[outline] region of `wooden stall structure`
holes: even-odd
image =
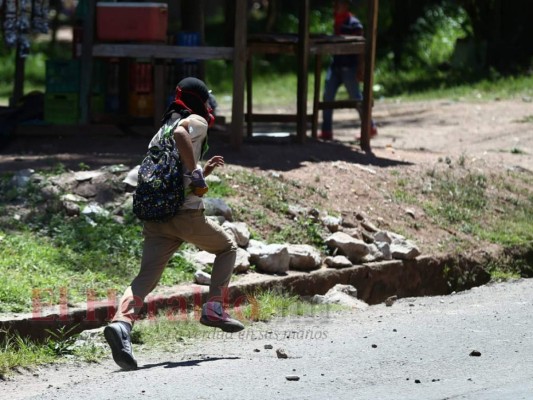
[[[245,116],[244,109],[244,97],[246,76],[248,82],[247,115],[249,133],[253,121],[291,120],[297,122],[297,137],[300,144],[305,141],[308,123],[312,123],[313,136],[315,136],[319,109],[328,106],[352,106],[352,104],[321,104],[318,98],[320,90],[320,57],[326,54],[365,54],[365,61],[363,113],[361,144],[362,150],[370,150],[369,132],[370,134],[373,73],[375,52],[378,0],[368,0],[369,14],[366,30],[366,39],[353,37],[347,38],[311,37],[309,33],[310,0],[299,0],[299,27],[297,35],[285,40],[279,38],[253,37],[248,42],[247,31],[247,22],[248,2],[244,0],[235,0],[234,47],[182,46],[162,44],[119,44],[99,43],[94,41],[96,0],[88,0],[89,4],[87,17],[83,29],[83,37],[81,55],[81,82],[80,95],[81,123],[88,123],[90,118],[90,100],[93,59],[97,57],[110,57],[122,59],[141,57],[155,60],[154,74],[155,124],[164,111],[165,94],[163,59],[192,58],[200,60],[224,59],[233,61],[233,94],[230,133],[231,143],[234,148],[239,149],[243,140]],[[252,113],[252,84],[251,55],[262,52],[295,54],[298,62],[297,111],[294,116],[273,115],[262,116]],[[307,112],[308,69],[310,56],[316,57],[314,103],[311,116]]]
[[[270,35],[253,35],[248,38],[248,55],[246,71],[247,75],[247,109],[246,118],[248,135],[252,136],[253,122],[297,122],[297,141],[303,143],[307,136],[307,124],[311,123],[312,138],[317,138],[317,129],[320,110],[328,108],[362,108],[361,135],[361,146],[363,150],[370,151],[370,137],[372,106],[373,101],[372,92],[377,30],[378,0],[367,0],[369,17],[366,25],[367,37],[324,35],[312,35],[309,31],[309,18],[310,0],[299,0],[299,27],[298,34]],[[297,57],[298,70],[297,74],[298,82],[296,99],[297,103],[297,115],[287,113],[281,114],[261,114],[253,112],[253,73],[252,58],[253,54],[291,54]],[[338,54],[359,54],[365,57],[363,101],[345,100],[330,102],[321,102],[320,97],[322,56]],[[315,57],[313,107],[309,115],[307,111],[308,70],[310,57]]]
[[[96,0],[90,0],[84,28],[81,56],[82,61],[80,99],[81,115],[81,123],[89,123],[90,115],[90,98],[93,61],[94,57],[110,57],[124,59],[139,57],[153,59],[155,64],[154,71],[154,123],[158,124],[160,118],[164,111],[166,95],[165,88],[163,59],[192,58],[199,60],[211,60],[220,59],[233,61],[233,96],[231,126],[231,142],[234,148],[239,148],[242,142],[242,138],[244,115],[244,72],[246,57],[247,7],[247,0],[235,0],[235,10],[234,43],[233,47],[183,46],[160,44],[141,44],[99,43],[94,41]]]

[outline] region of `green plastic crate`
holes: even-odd
[[[80,80],[80,60],[46,60],[46,93],[75,93],[79,92]]]
[[[107,62],[103,60],[94,60],[93,63],[92,79],[91,82],[92,93],[104,94],[106,90],[107,82]]]
[[[103,114],[105,111],[105,96],[102,94],[93,94],[91,97],[91,113],[96,114]]]
[[[80,91],[81,73],[81,65],[80,60],[46,60],[46,93],[74,93]],[[102,60],[94,60],[93,65],[93,70],[91,84],[91,89],[92,93],[105,93],[107,78],[107,63]]]
[[[79,97],[78,93],[45,93],[44,112],[44,118],[46,122],[57,124],[77,124],[79,120]]]

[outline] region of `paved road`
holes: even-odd
[[[354,399],[423,399],[516,400],[533,398],[533,280],[521,280],[513,283],[496,284],[445,297],[401,299],[391,307],[380,305],[370,307],[364,311],[352,311],[312,317],[283,319],[266,324],[257,324],[244,331],[246,335],[221,335],[208,341],[200,341],[180,353],[148,354],[139,355],[141,369],[134,372],[119,372],[111,360],[105,360],[101,365],[73,367],[62,366],[40,371],[37,377],[23,375],[14,381],[0,384],[2,398],[61,399]],[[276,348],[284,348],[289,358],[277,359]],[[298,375],[299,381],[286,381],[288,375]],[[482,354],[477,357],[469,355],[474,349]],[[265,344],[272,344],[273,350],[264,349]]]

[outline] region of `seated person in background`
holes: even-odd
[[[354,54],[349,54],[345,55],[334,55],[326,74],[323,102],[329,102],[334,101],[337,91],[341,84],[344,84],[351,100],[362,100],[362,95],[359,86],[359,81],[362,76],[364,69],[358,55]],[[334,31],[335,35],[346,35],[363,36],[363,24],[349,11],[351,0],[336,0],[333,2],[334,12]],[[323,109],[323,115],[322,130],[319,137],[324,140],[333,140],[332,124],[333,114],[333,109]],[[372,128],[370,137],[377,136],[377,129],[373,120],[371,124]],[[357,107],[358,114],[361,120],[361,108]]]

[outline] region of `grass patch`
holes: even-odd
[[[211,339],[219,331],[203,326],[196,320],[200,315],[186,314],[174,314],[161,312],[155,317],[137,322],[132,333],[132,342],[137,345],[141,345],[145,348],[158,348],[170,351],[176,351],[176,346],[185,345],[194,340]],[[271,290],[247,294],[244,304],[240,307],[230,310],[231,315],[247,325],[257,322],[267,322],[276,317],[303,316],[322,314],[331,311],[342,310],[346,307],[335,305],[313,304],[303,301],[296,295],[281,293]]]
[[[4,340],[0,344],[0,378],[5,378],[14,368],[28,368],[47,363],[53,362],[57,357],[48,346],[35,343],[19,336],[7,333]]]
[[[325,312],[344,309],[346,308],[338,305],[324,304],[314,304],[301,300],[299,296],[286,293],[282,293],[272,290],[267,290],[246,295],[248,303],[243,310],[243,316],[247,319],[253,321],[269,321],[273,318],[277,317],[300,316],[307,316],[326,313]]]
[[[516,121],[518,123],[533,123],[533,115],[528,115]]]
[[[0,219],[0,282],[0,312],[26,312],[32,310],[32,302],[34,295],[44,304],[58,304],[60,293],[65,292],[69,303],[85,302],[88,293],[94,293],[97,299],[106,298],[109,291],[121,291],[138,272],[142,249],[142,226],[131,213],[126,212],[123,223],[119,224],[111,217],[66,217],[58,199],[50,199],[45,203],[38,185],[32,184],[19,189],[11,184],[11,176],[5,174],[0,181],[0,208],[2,212]],[[170,261],[161,278],[161,285],[172,285],[185,281],[191,281],[195,268],[179,251]]]
[[[436,203],[427,203],[425,208],[427,213],[442,223],[461,224],[470,224],[476,216],[478,216],[485,206],[487,201],[485,193],[487,182],[486,177],[482,174],[469,172],[465,175],[461,176],[456,175],[452,172],[448,171],[441,174],[433,175],[433,193],[436,199]]]
[[[420,201],[425,213],[433,223],[445,229],[458,230],[476,241],[483,240],[505,246],[526,246],[533,241],[533,194],[531,190],[533,179],[527,172],[508,171],[500,174],[485,174],[467,165],[465,159],[461,157],[457,160],[449,160],[445,163],[440,163],[427,172],[425,179],[421,182],[400,179],[396,181],[396,186],[391,192],[394,200],[399,203],[412,203],[418,200],[411,193],[419,193]],[[465,250],[470,246],[462,236],[454,236],[454,248]]]
[[[290,243],[309,244],[321,248],[325,247],[323,238],[326,233],[320,222],[308,215],[291,216],[289,212],[289,205],[299,205],[303,199],[298,195],[303,189],[306,193],[305,199],[310,199],[313,195],[323,200],[324,194],[309,187],[303,187],[300,183],[262,174],[257,174],[245,171],[236,171],[227,177],[230,184],[240,196],[226,199],[233,209],[235,219],[248,223],[255,235],[264,234],[264,237],[253,237],[272,243]],[[241,192],[240,188],[246,188],[245,192]],[[258,206],[250,208],[250,203]],[[307,202],[301,206],[307,208]]]
[[[533,277],[533,241],[528,244],[521,246],[514,246],[507,248],[499,258],[490,261],[486,267],[493,281],[504,281],[521,278],[528,278]]]
[[[72,335],[71,331],[60,330],[53,332],[49,332],[52,336],[43,342],[36,342],[11,332],[1,331],[2,339],[0,342],[0,379],[4,379],[14,371],[21,368],[28,369],[41,365],[64,361],[68,359],[74,359],[86,362],[98,362],[103,358],[106,353],[102,347],[93,342],[77,345],[76,344],[79,334]]]
[[[212,332],[212,328],[206,327],[202,325],[197,321],[188,318],[176,320],[168,315],[161,314],[154,318],[140,321],[136,323],[135,327],[132,331],[132,344],[143,345],[144,348],[159,348],[169,351],[175,351],[177,345],[187,344],[194,339],[199,339],[208,335],[208,333]]]
[[[416,196],[413,195],[408,187],[408,180],[404,178],[399,178],[396,182],[397,187],[392,190],[392,196],[395,201],[399,203],[404,203],[413,204],[417,202]]]
[[[413,68],[409,70],[394,71],[388,67],[386,63],[380,63],[375,71],[374,88],[380,90],[374,92],[376,98],[385,97],[396,100],[401,99],[408,101],[419,101],[439,99],[444,99],[478,101],[488,101],[498,99],[515,99],[533,96],[533,76],[524,75],[512,76],[502,76],[490,72],[484,75],[479,73],[466,73],[462,71],[443,71],[433,68]]]

